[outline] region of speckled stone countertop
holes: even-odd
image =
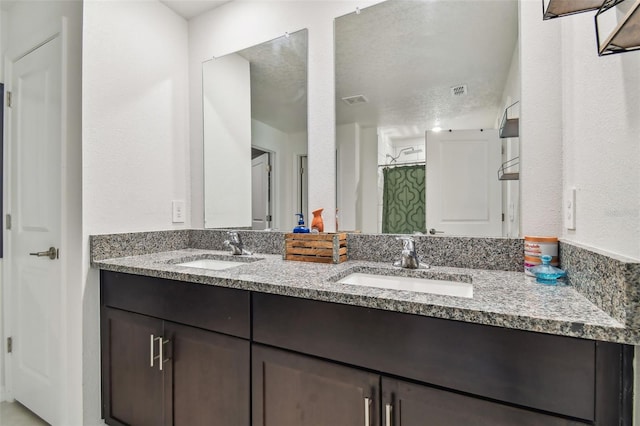
[[[228,256],[228,252],[196,249],[181,249],[141,255],[92,261],[92,267],[100,269],[288,296],[374,308],[508,328],[605,341],[633,344],[640,344],[640,332],[628,328],[596,306],[571,286],[547,286],[536,283],[534,279],[521,272],[494,271],[448,267],[433,267],[429,269],[413,271],[395,268],[389,263],[350,261],[337,265],[284,261],[280,255],[255,254],[235,268],[217,271],[176,265],[182,262],[219,256]],[[473,298],[468,298],[404,291],[382,289],[338,283],[339,279],[353,272],[366,272],[372,268],[381,273],[398,274],[473,282]],[[250,259],[261,259],[249,263]]]

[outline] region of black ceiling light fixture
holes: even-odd
[[[603,0],[542,0],[543,6],[543,20],[547,20],[551,19],[583,12],[592,11],[600,9],[603,3]]]
[[[606,0],[599,9],[595,17],[596,34],[598,53],[601,56],[632,51],[640,49],[640,0]]]

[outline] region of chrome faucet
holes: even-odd
[[[230,231],[232,232],[228,232],[229,240],[224,240],[224,245],[230,248],[233,255],[251,255],[252,253],[248,251],[243,248],[243,243],[239,234],[234,231]]]
[[[400,240],[403,244],[403,248],[401,254],[401,258],[394,262],[394,266],[410,269],[427,268],[430,266],[420,262],[417,253],[415,246],[415,242],[414,238],[407,236],[403,236],[401,237],[396,237],[396,240]]]

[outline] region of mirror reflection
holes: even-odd
[[[291,230],[295,224],[295,213],[307,210],[306,162],[307,158],[307,30],[301,30],[267,42],[203,63],[204,201],[204,222],[206,228],[240,228],[262,230]]]
[[[520,100],[517,0],[456,1],[446,0],[418,1],[390,0],[335,19],[335,46],[337,181],[337,204],[339,211],[339,229],[348,231],[402,233],[427,232],[450,235],[515,237],[519,235],[519,180],[498,180],[498,172],[505,162],[508,166],[500,176],[518,176],[519,144],[517,134],[501,138],[499,130],[506,108]],[[519,118],[519,103],[509,109],[509,119]]]

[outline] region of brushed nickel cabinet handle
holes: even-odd
[[[163,372],[163,365],[164,363],[169,361],[169,359],[164,359],[164,345],[170,342],[169,340],[165,340],[161,337],[159,337],[159,356],[158,354],[159,362],[159,370]]]
[[[386,404],[385,407],[385,418],[386,422],[385,426],[392,426],[392,405],[390,404]]]
[[[367,426],[371,426],[370,412],[371,410],[371,399],[365,396],[364,401],[364,425]]]
[[[156,358],[159,361],[158,366],[159,370],[162,371],[164,363],[169,361],[169,359],[164,359],[164,345],[170,342],[169,340],[164,340],[162,336],[156,337],[153,333],[150,336],[150,367],[153,368],[155,363]],[[155,355],[155,342],[158,341],[158,346],[159,348],[158,355]]]
[[[151,334],[150,337],[150,367],[152,368],[154,367],[155,353],[154,346],[155,338],[154,334]]]

